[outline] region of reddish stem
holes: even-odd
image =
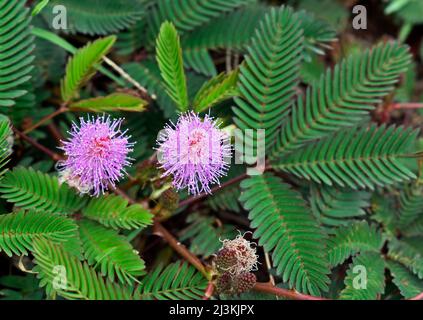
[[[63,160],[64,158],[63,156],[57,153],[56,153],[44,146],[39,143],[25,134],[21,132],[15,128],[12,128],[15,134],[16,134],[23,140],[24,140],[47,155],[55,161]]]
[[[193,254],[182,244],[165,228],[161,224],[161,223],[156,220],[154,224],[154,234],[161,236],[172,248],[186,260],[190,263],[198,270],[208,279],[210,278],[210,274],[206,270],[206,269],[200,260]]]
[[[405,109],[423,109],[423,103],[396,103],[392,104],[392,110]]]
[[[215,187],[211,189],[211,193],[213,193],[219,190],[236,183],[248,177],[249,176],[245,173],[225,182],[220,185]],[[182,201],[179,203],[179,207],[184,207],[182,206],[190,205],[208,196],[210,194],[204,193],[203,193],[196,196],[191,197]]]
[[[46,122],[63,113],[67,112],[68,110],[66,106],[67,105],[62,105],[60,108],[50,114],[49,114],[40,120],[40,121],[33,125],[29,128],[24,131],[25,135],[26,134],[34,130],[45,123]]]
[[[273,294],[279,296],[296,300],[327,300],[329,299],[319,297],[302,294],[294,291],[276,287],[268,284],[266,283],[256,283],[253,289],[256,291],[260,292]]]
[[[211,296],[212,298],[215,288],[215,287],[213,283],[214,282],[209,282],[209,283],[205,291],[205,293],[202,299],[203,300],[208,300]]]
[[[423,292],[419,294],[414,297],[413,297],[408,300],[423,300]]]

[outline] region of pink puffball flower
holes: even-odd
[[[159,134],[157,141],[158,145],[158,160],[161,165],[161,168],[165,170],[163,176],[173,176],[173,186],[178,190],[187,188],[188,193],[195,195],[203,192],[207,193],[211,193],[210,184],[219,183],[219,178],[226,175],[229,165],[229,161],[231,157],[231,148],[229,136],[218,128],[218,123],[211,117],[207,115],[202,120],[195,112],[189,112],[181,114],[176,124],[167,125]]]
[[[103,115],[96,118],[80,119],[80,126],[74,123],[70,132],[70,137],[68,141],[63,141],[63,147],[59,148],[65,152],[66,160],[58,162],[59,174],[59,181],[65,181],[71,186],[75,187],[82,193],[90,193],[95,196],[101,195],[107,190],[109,186],[115,187],[115,183],[127,173],[124,168],[130,164],[130,159],[128,155],[134,144],[128,141],[130,137],[126,135],[126,131],[121,131],[120,129],[123,119],[112,119]]]

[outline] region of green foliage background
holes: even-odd
[[[321,0],[260,1],[254,0],[56,0],[44,1],[0,0],[0,299],[201,299],[214,279],[212,259],[224,239],[232,239],[240,232],[257,244],[259,257],[258,282],[274,281],[276,287],[322,298],[345,299],[409,299],[423,292],[423,141],[419,130],[423,125],[422,75],[423,43],[421,35],[423,8],[421,0],[362,1],[367,10],[367,30],[354,30],[352,8],[361,1]],[[181,191],[177,195],[152,160],[157,134],[168,121],[189,110],[217,117],[225,130],[265,129],[266,173],[247,177],[247,165],[234,164],[213,194],[194,200]],[[115,117],[125,117],[125,126],[136,143],[128,176],[117,189],[97,198],[79,195],[75,189],[57,179],[56,162],[62,158],[58,146],[77,117],[106,112]],[[214,291],[213,299],[275,299],[254,289],[240,296],[226,296]],[[67,30],[53,29],[59,4],[67,11]],[[366,289],[355,288],[356,266],[366,269]],[[197,263],[175,251],[173,240],[183,242]],[[255,133],[245,141],[258,152],[260,140]],[[66,287],[57,286],[58,271],[66,274]]]

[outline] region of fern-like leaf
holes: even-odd
[[[0,0],[0,99],[0,107],[10,107],[16,104],[16,99],[24,95],[26,92],[21,85],[27,82],[31,77],[32,63],[34,59],[32,53],[34,49],[33,38],[30,31],[30,19],[28,16],[28,8],[25,8],[25,1],[21,0]]]
[[[181,111],[187,111],[189,102],[188,96],[185,73],[184,74],[183,64],[182,51],[178,34],[173,24],[169,22],[164,22],[161,27],[159,35],[157,39],[156,55],[158,64],[161,71],[161,74],[166,85],[166,91],[171,98],[175,101]]]
[[[145,274],[144,270],[145,268],[144,262],[126,239],[113,230],[106,228],[94,221],[84,220],[79,223],[81,239],[85,257],[90,265],[97,265],[103,276],[108,276],[109,281],[114,281],[115,276],[123,283],[133,284],[137,277]]]
[[[304,98],[300,97],[297,102],[288,121],[284,125],[272,155],[277,158],[304,145],[306,142],[327,136],[345,126],[350,127],[362,121],[374,107],[379,102],[392,91],[401,74],[406,71],[410,60],[410,55],[406,46],[401,46],[396,43],[383,43],[361,54],[355,55],[336,65],[333,70],[328,70],[317,85],[307,90]]]
[[[385,263],[379,253],[368,252],[359,255],[354,259],[352,264],[351,264],[344,282],[345,282],[346,288],[341,293],[340,299],[353,300],[373,300],[377,299],[379,295],[383,294],[385,287],[385,280],[384,273]],[[365,283],[362,282],[356,283],[357,277],[360,277],[360,281],[365,281]],[[361,277],[356,272],[365,272]]]
[[[207,279],[193,267],[186,263],[177,263],[169,264],[166,268],[160,267],[156,268],[143,278],[140,292],[142,300],[150,300],[154,299],[161,300],[201,300],[208,283]]]
[[[190,251],[197,255],[203,255],[204,257],[208,257],[217,252],[223,244],[220,242],[224,239],[234,239],[237,233],[236,233],[233,226],[225,225],[216,225],[216,219],[212,217],[199,215],[200,214],[191,214],[187,219],[187,221],[190,225],[181,232],[181,236],[178,238],[182,241],[191,241],[190,247]]]
[[[416,177],[412,170],[407,158],[412,155],[415,147],[415,141],[419,131],[407,128],[391,126],[389,127],[372,125],[368,128],[346,129],[325,139],[310,144],[305,147],[282,158],[279,163],[274,166],[284,171],[292,173],[308,180],[329,185],[337,185],[354,189],[361,188],[367,188],[374,190],[375,186],[384,186],[399,182],[406,181]]]
[[[71,104],[70,107],[72,109],[88,111],[97,112],[124,111],[125,112],[137,112],[144,111],[147,104],[145,100],[130,94],[124,93],[114,93],[107,96],[99,97],[88,99],[82,100]]]
[[[220,190],[213,194],[213,196],[207,199],[207,203],[214,211],[218,212],[223,210],[227,210],[239,213],[241,210],[238,200],[240,194],[239,185],[233,185],[235,186],[230,186],[223,188],[225,189]]]
[[[73,57],[69,59],[66,69],[66,74],[61,83],[61,92],[63,101],[68,102],[78,96],[79,90],[96,72],[96,66],[109,51],[117,38],[114,36],[110,36],[95,41],[76,51]]]
[[[10,138],[12,135],[12,131],[10,125],[10,123],[8,119],[0,119],[0,177],[4,175],[4,173],[8,170],[5,167],[9,160],[9,157],[12,153],[12,147],[10,142]]]
[[[311,190],[310,201],[312,212],[320,223],[328,227],[327,232],[331,232],[331,227],[337,227],[342,225],[346,225],[354,221],[354,218],[360,217],[366,214],[364,208],[370,207],[370,193],[363,191],[357,191],[345,189],[341,189],[313,184],[312,183]]]
[[[388,260],[386,263],[393,277],[393,281],[398,288],[399,288],[401,293],[403,297],[407,298],[411,298],[423,292],[423,281],[419,279],[414,275],[404,266],[397,262]]]
[[[414,244],[409,240],[414,238],[410,238],[406,239],[403,239],[400,241],[396,239],[392,239],[389,243],[388,257],[402,264],[415,274],[416,274],[419,279],[423,279],[423,250],[421,238],[417,238],[418,242],[418,245]]]
[[[296,88],[299,82],[299,73],[303,48],[303,32],[297,19],[290,8],[283,7],[279,9],[273,9],[263,18],[249,47],[245,62],[240,68],[239,82],[238,87],[242,98],[235,98],[238,107],[232,109],[237,117],[233,120],[239,129],[265,129],[266,146],[272,145],[275,137],[281,125],[281,121],[286,115],[292,104],[292,100],[296,93]]]
[[[399,226],[401,229],[405,228],[410,225],[419,218],[423,216],[423,187],[419,185],[413,184],[409,184],[401,191],[400,196],[399,220]]]
[[[127,229],[142,228],[152,224],[152,219],[153,215],[139,204],[128,205],[128,201],[119,196],[110,195],[102,197],[93,198],[83,210],[84,217],[98,222],[108,227],[111,227],[115,229],[120,228]]]
[[[193,102],[193,107],[196,112],[202,112],[223,101],[230,98],[234,97],[238,95],[238,91],[236,87],[238,79],[238,71],[234,71],[226,75],[223,73],[211,79],[203,85],[196,95]]]
[[[80,209],[85,204],[85,199],[79,196],[65,184],[60,184],[57,178],[35,170],[31,168],[17,167],[13,171],[9,171],[0,182],[0,189],[1,197],[21,208],[26,209],[30,209],[65,214],[70,214]]]
[[[186,32],[191,31],[209,22],[214,18],[218,17],[225,13],[230,12],[242,6],[246,5],[255,1],[256,0],[191,0],[188,2],[184,0],[158,0],[156,9],[158,14],[158,20],[163,21],[167,20],[172,22],[180,32]]]
[[[83,1],[79,0],[50,0],[49,4],[43,12],[43,13],[50,25],[55,17],[54,10],[55,6],[61,5],[66,8],[67,18],[67,31],[73,33],[79,32],[90,35],[106,35],[120,31],[129,27],[143,17],[145,11],[142,0],[127,1],[125,0],[87,0]]]
[[[27,256],[28,250],[33,251],[33,242],[35,238],[43,237],[55,242],[64,245],[67,241],[72,246],[71,242],[78,242],[77,225],[71,220],[63,216],[45,212],[26,211],[20,211],[15,213],[0,215],[0,250],[4,251],[8,256],[25,254]]]
[[[124,70],[133,77],[137,81],[143,86],[147,89],[148,93],[152,96],[157,97],[156,101],[158,105],[163,112],[166,118],[170,118],[175,116],[177,108],[175,102],[166,94],[162,94],[167,90],[161,78],[160,70],[156,62],[150,59],[145,59],[147,60],[137,63],[129,63],[124,65]]]
[[[123,287],[104,279],[95,272],[87,263],[83,263],[77,258],[69,254],[63,247],[45,239],[36,239],[34,242],[34,254],[36,266],[33,271],[38,272],[37,276],[40,280],[40,286],[45,288],[48,295],[53,296],[58,295],[64,298],[74,300],[74,299],[95,300],[127,300],[132,298],[132,289]],[[66,280],[65,282],[59,282],[62,278]]]
[[[319,295],[321,290],[326,291],[327,289],[329,267],[324,248],[324,236],[312,214],[300,194],[272,174],[266,173],[259,176],[255,176],[241,182],[242,193],[240,199],[245,209],[249,211],[249,217],[251,221],[251,227],[256,228],[253,236],[259,240],[259,244],[263,246],[266,251],[273,251],[272,257],[277,273],[282,275],[284,282],[289,282],[289,286],[299,291]]]
[[[361,252],[361,253],[370,251],[373,252],[379,252],[383,244],[383,238],[380,231],[373,225],[369,225],[366,221],[358,222],[338,228],[333,236],[328,239],[327,248],[329,262],[332,267],[342,263],[351,256]]]

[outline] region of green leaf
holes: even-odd
[[[423,255],[422,238],[418,238],[418,245],[409,240],[414,238],[405,238],[400,240],[395,239],[391,239],[388,246],[388,257],[395,261],[399,262],[405,266],[411,271],[416,274],[419,279],[423,279]]]
[[[251,129],[264,129],[266,146],[272,145],[281,126],[282,121],[289,111],[299,83],[299,72],[302,59],[303,43],[303,33],[300,24],[290,8],[281,7],[280,9],[273,9],[268,13],[260,24],[248,48],[248,53],[245,58],[245,62],[241,65],[238,86],[241,97],[234,100],[238,106],[232,109],[236,117],[234,121],[238,128],[242,130]]]
[[[96,65],[100,63],[103,58],[110,50],[116,40],[116,36],[110,36],[105,38],[99,39],[91,43],[89,43],[84,47],[76,51],[73,57],[69,59],[66,69],[66,74],[61,83],[61,88],[62,98],[64,102],[69,102],[78,96],[80,88],[86,84],[96,72]]]
[[[327,248],[328,257],[331,267],[341,264],[351,256],[361,252],[379,252],[383,245],[384,240],[380,232],[375,225],[370,225],[364,221],[358,222],[338,228],[333,236],[328,239]]]
[[[337,185],[354,189],[367,188],[374,190],[375,186],[385,186],[400,182],[409,180],[416,177],[407,158],[413,155],[418,131],[407,128],[391,126],[389,127],[372,125],[368,127],[343,130],[326,138],[310,144],[282,158],[272,166],[300,177],[320,184]]]
[[[254,2],[256,0],[191,0],[189,3],[184,0],[159,0],[157,3],[157,10],[160,14],[161,21],[167,20],[172,22],[177,27],[178,31],[185,32],[191,31],[219,16],[223,15],[225,13],[233,11],[240,7]],[[188,11],[191,14],[187,14]]]
[[[197,255],[202,255],[205,257],[209,257],[217,252],[221,248],[223,239],[232,239],[236,237],[237,233],[234,226],[225,224],[226,225],[216,225],[216,220],[215,218],[194,213],[189,215],[187,219],[188,227],[181,231],[180,241],[190,241],[191,243],[189,247],[191,252]]]
[[[217,212],[227,210],[239,213],[242,212],[238,200],[240,193],[239,185],[236,184],[232,186],[228,186],[221,190],[216,191],[212,196],[207,198],[207,203],[213,210]]]
[[[202,112],[227,99],[234,97],[238,95],[237,85],[238,77],[238,71],[236,70],[228,74],[222,73],[206,82],[197,93],[194,99],[193,104],[194,111],[198,112]]]
[[[40,280],[40,286],[45,287],[47,294],[53,298],[56,294],[66,299],[103,300],[127,300],[132,298],[132,289],[121,286],[104,279],[95,272],[94,269],[90,268],[87,263],[83,263],[77,258],[65,251],[63,247],[45,239],[36,239],[34,242],[34,255],[36,265],[33,272],[38,272],[37,276]]]
[[[146,88],[151,97],[155,97],[155,101],[163,112],[166,118],[170,118],[175,116],[177,108],[175,102],[165,93],[166,89],[165,85],[161,79],[160,70],[157,64],[153,59],[147,59],[141,62],[132,62],[124,65],[123,67],[128,74],[129,74],[137,81]]]
[[[0,215],[0,249],[10,256],[14,254],[19,255],[23,254],[27,256],[28,250],[33,251],[33,242],[35,238],[43,237],[62,244],[68,243],[68,247],[75,246],[75,242],[79,244],[79,238],[77,232],[77,226],[72,220],[62,216],[46,212],[24,211],[18,211],[20,212]]]
[[[38,28],[33,28],[31,33],[41,39],[43,39],[56,45],[73,54],[79,50],[67,41],[56,34],[47,30],[42,29]],[[101,65],[97,65],[96,68],[102,73],[114,81],[119,85],[123,87],[127,84],[124,80],[116,76],[110,71]]]
[[[143,17],[145,10],[144,1],[110,0],[91,0],[87,1],[75,0],[51,0],[47,8],[42,13],[50,26],[56,16],[54,13],[53,8],[58,5],[65,6],[67,17],[67,28],[66,32],[75,33],[79,32],[85,34],[92,35],[108,35],[126,29]]]
[[[401,229],[405,229],[418,219],[418,218],[423,216],[423,186],[414,183],[406,185],[400,194],[400,205],[398,214],[399,218],[399,226]]]
[[[34,16],[38,15],[42,10],[46,7],[50,0],[40,0],[33,9],[31,15]]]
[[[310,293],[314,295],[319,295],[321,291],[327,291],[329,279],[327,275],[329,271],[329,266],[325,251],[325,237],[302,197],[297,191],[292,190],[290,186],[282,182],[281,179],[269,173],[255,176],[241,182],[242,193],[240,199],[245,209],[249,211],[249,217],[251,221],[251,227],[256,229],[253,235],[267,252],[273,251],[272,258],[277,274],[282,275],[283,281],[288,282],[290,287],[304,293]]]
[[[363,216],[367,213],[363,209],[370,206],[370,198],[371,194],[369,192],[361,191],[358,192],[350,189],[342,189],[324,186],[320,186],[316,184],[311,185],[310,203],[312,211],[320,223],[328,227],[326,232],[333,233],[333,227],[337,227],[342,225],[346,225],[354,221],[354,218]]]
[[[297,103],[293,109],[290,117],[283,127],[278,141],[273,150],[272,156],[276,158],[284,158],[285,154],[301,147],[307,142],[329,136],[343,127],[350,127],[356,125],[368,116],[369,111],[374,110],[374,105],[381,102],[383,98],[393,91],[395,85],[398,81],[401,74],[406,71],[411,59],[407,46],[401,46],[396,43],[383,43],[361,54],[354,55],[338,64],[332,70],[328,70],[317,85],[307,89],[304,97],[299,97]]]
[[[145,274],[144,270],[145,268],[144,262],[126,239],[113,230],[108,229],[97,223],[87,220],[83,220],[79,222],[80,234],[85,257],[90,265],[98,266],[103,276],[108,276],[109,281],[113,281],[117,277],[121,283],[133,284],[137,277]]]
[[[363,253],[353,259],[353,263],[351,264],[344,282],[345,282],[346,288],[341,293],[340,299],[353,300],[373,300],[377,299],[379,295],[383,294],[385,287],[385,282],[384,271],[385,265],[384,261],[379,253],[367,252],[368,253]]]
[[[102,97],[98,97],[90,99],[82,100],[71,104],[69,108],[73,109],[96,112],[122,111],[129,112],[139,112],[144,111],[148,103],[144,100],[140,98],[130,94],[124,93],[115,93],[110,95]]]
[[[173,24],[169,22],[164,22],[161,27],[159,35],[156,42],[156,56],[159,67],[161,71],[161,74],[166,86],[166,91],[176,104],[181,111],[187,111],[189,105],[186,79],[183,67],[182,51],[178,34]]]
[[[60,184],[57,178],[30,168],[16,167],[13,171],[9,171],[0,182],[0,189],[1,197],[21,208],[28,209],[65,214],[70,214],[80,209],[85,204],[85,199],[79,196],[65,184]]]
[[[1,118],[0,121],[0,177],[3,176],[8,169],[3,167],[9,162],[9,157],[12,153],[12,144],[10,140],[12,136],[12,131],[11,129],[9,120],[5,118]]]
[[[34,49],[33,38],[30,32],[30,24],[31,20],[28,16],[28,8],[25,7],[25,2],[20,0],[0,0],[0,60],[0,107],[10,107],[16,104],[16,99],[24,95],[27,91],[20,86],[27,82],[31,77],[30,73],[33,68],[32,64],[34,57],[32,53]]]
[[[169,265],[165,268],[161,267],[157,267],[142,279],[141,296],[141,300],[200,300],[203,296],[208,283],[208,280],[192,266],[185,262],[186,263],[174,263]]]
[[[152,224],[153,215],[139,204],[133,204],[128,206],[128,201],[119,196],[110,195],[97,198],[92,198],[87,207],[83,209],[84,216],[92,220],[94,220],[108,227],[116,228],[129,229],[142,228]]]
[[[393,281],[398,288],[399,288],[401,293],[404,297],[408,299],[413,297],[423,292],[423,281],[419,279],[408,270],[407,268],[400,264],[400,263],[388,260],[386,262],[389,269],[393,277]]]

